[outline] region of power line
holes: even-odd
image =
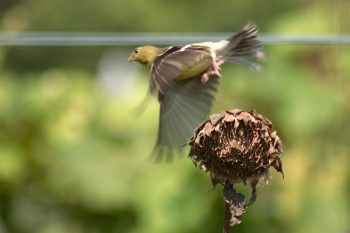
[[[79,33],[57,32],[46,33],[40,32],[24,32],[20,33],[10,32],[0,33],[0,46],[132,46],[144,44],[164,45],[175,44],[184,44],[205,41],[218,41],[229,36],[231,34],[223,33],[195,33],[191,34],[177,33]],[[271,35],[263,34],[258,37],[265,44],[284,44],[305,45],[310,44],[325,45],[346,44],[350,44],[350,35],[298,35],[294,36],[278,35]]]

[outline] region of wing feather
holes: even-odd
[[[214,101],[214,96],[218,83],[219,78],[211,77],[205,85],[200,80],[200,76],[198,76],[187,80],[179,81],[174,81],[172,85],[169,87],[166,94],[160,103],[160,111],[158,135],[156,145],[152,154],[158,160],[169,159],[168,157],[172,155],[171,150],[173,148],[179,148],[192,136],[194,130],[208,115]]]
[[[211,60],[211,56],[209,52],[208,47],[202,46],[186,45],[188,46],[174,46],[170,47],[164,52],[157,56],[154,60],[151,67],[151,77],[149,91],[153,94],[156,89],[164,95],[175,80],[180,76],[184,75],[189,70],[196,70],[195,67],[203,66],[203,62],[207,62]],[[206,70],[199,69],[198,73],[191,76],[198,75]]]

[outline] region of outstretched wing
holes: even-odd
[[[208,69],[212,59],[208,47],[202,46],[187,45],[185,46],[172,46],[156,57],[153,62],[151,68],[151,76],[150,85],[149,89],[152,94],[158,89],[161,94],[165,95],[167,91],[172,84],[176,79],[186,79],[198,75],[202,73]]]
[[[172,85],[168,87],[167,92],[163,97],[160,92],[160,110],[158,136],[157,142],[152,154],[154,156],[156,156],[156,160],[170,159],[173,148],[181,148],[193,135],[194,129],[208,116],[214,100],[214,96],[218,83],[218,78],[214,77],[210,78],[207,83],[203,84],[200,79],[200,75],[186,80],[178,81],[173,81]]]

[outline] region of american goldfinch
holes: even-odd
[[[214,93],[218,84],[218,77],[220,77],[220,68],[223,63],[234,63],[249,67],[254,70],[260,70],[260,66],[255,62],[263,57],[262,46],[260,41],[256,37],[258,29],[254,23],[248,23],[238,32],[227,39],[216,42],[211,42],[195,43],[182,46],[172,46],[164,48],[159,48],[151,45],[147,45],[135,48],[128,57],[128,62],[135,61],[150,67],[150,76],[149,93],[152,94],[158,93],[158,99],[160,103],[160,111],[158,137],[156,145],[158,159],[162,159],[166,153],[164,152],[172,150],[168,148],[178,147],[179,149],[192,136],[194,130],[198,125],[209,113],[214,100]]]

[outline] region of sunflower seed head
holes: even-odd
[[[248,112],[238,109],[234,109],[222,113],[211,116],[208,120],[203,122],[195,131],[194,137],[187,143],[191,148],[189,155],[195,165],[205,171],[210,172],[211,179],[214,185],[219,183],[224,184],[233,184],[241,182],[248,184],[253,185],[264,179],[268,179],[268,170],[270,166],[274,167],[277,171],[283,173],[282,164],[279,156],[283,153],[282,143],[276,132],[272,127],[272,123],[266,118],[256,112],[255,110]]]

